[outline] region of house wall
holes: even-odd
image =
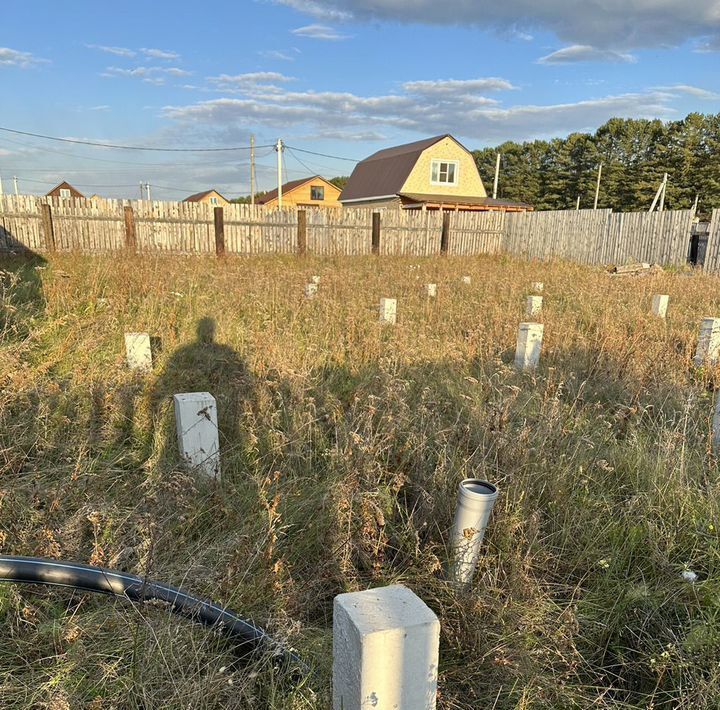
[[[342,205],[346,209],[352,208],[373,209],[396,208],[402,207],[400,197],[395,197],[384,200],[366,200],[349,202]]]
[[[400,192],[409,193],[440,195],[483,197],[487,195],[472,155],[463,148],[451,138],[447,137],[423,151],[405,182]],[[459,169],[458,182],[456,186],[436,185],[431,183],[431,162],[436,159],[459,161]]]
[[[225,206],[229,204],[229,201],[222,197],[219,193],[213,191],[201,198],[198,202],[205,204],[211,204],[214,206]],[[217,203],[211,203],[212,196],[217,198]]]
[[[342,207],[341,203],[337,199],[340,194],[341,190],[330,183],[327,183],[321,180],[312,180],[286,193],[283,193],[282,200],[283,207],[304,206],[312,206],[334,208]],[[311,199],[311,186],[319,186],[324,187],[324,200],[320,201]],[[264,204],[268,207],[278,207],[276,198]]]

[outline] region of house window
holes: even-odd
[[[449,161],[433,160],[431,163],[431,184],[438,185],[457,185],[458,181],[459,165],[459,161]]]
[[[71,193],[70,189],[65,188],[61,188],[59,192],[60,192],[60,197],[63,198],[69,198],[71,197]]]
[[[311,199],[313,200],[324,201],[324,186],[311,186]]]
[[[217,197],[213,197],[210,197],[210,203],[214,205],[218,204],[218,200]]]

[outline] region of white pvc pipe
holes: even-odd
[[[480,548],[489,519],[498,494],[497,487],[487,481],[471,478],[462,480],[459,486],[457,504],[454,522],[451,534],[451,547],[452,559],[450,576],[455,581],[466,585],[472,580],[480,553]]]

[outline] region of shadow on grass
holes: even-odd
[[[46,305],[40,271],[47,266],[46,260],[40,255],[28,249],[12,238],[4,229],[0,227],[0,338],[24,339],[29,333],[31,319],[43,313]],[[16,248],[10,248],[16,243]]]

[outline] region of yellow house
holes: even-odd
[[[208,204],[215,206],[225,206],[231,203],[227,199],[214,189],[208,190],[194,194],[184,199],[183,202],[196,202]]]
[[[338,200],[341,190],[332,183],[317,175],[312,177],[291,181],[282,185],[282,207],[327,207],[336,208],[342,206]],[[269,207],[278,207],[278,190],[275,189],[258,198],[257,203]]]
[[[357,164],[339,198],[344,207],[382,208],[389,207],[408,209],[434,209],[472,211],[502,210],[507,211],[522,211],[532,209],[528,204],[488,198],[472,154],[452,136],[447,134],[379,151]]]

